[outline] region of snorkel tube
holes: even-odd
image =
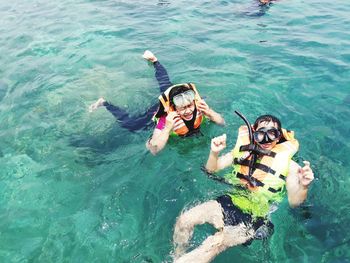
[[[254,187],[258,184],[252,176],[253,172],[253,167],[257,159],[257,155],[253,150],[249,150],[249,155],[242,160],[239,161],[242,161],[249,158],[252,154],[252,157],[250,161],[249,162],[249,168],[248,179],[250,184]],[[249,138],[250,142],[249,145],[254,146],[251,148],[255,148],[253,134],[252,127],[250,123],[244,115],[239,112],[235,110],[234,112],[244,121],[248,129],[249,134]]]
[[[239,117],[243,119],[243,120],[247,126],[249,134],[249,138],[250,142],[248,146],[245,150],[250,151],[248,152],[253,153],[259,155],[271,155],[271,152],[272,151],[263,149],[254,143],[254,139],[252,127],[250,123],[244,115],[237,111],[234,112],[239,116]],[[248,155],[247,159],[249,157]]]
[[[244,121],[248,129],[249,135],[250,144],[254,143],[253,142],[253,135],[252,128],[250,123],[244,115],[243,115],[239,112],[235,110],[234,112]]]

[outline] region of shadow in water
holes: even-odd
[[[344,239],[344,233],[349,231],[346,231],[348,223],[347,215],[335,219],[333,214],[332,216],[329,210],[325,207],[320,206],[316,205],[307,205],[305,204],[296,209],[292,209],[292,213],[302,221],[303,221],[305,225],[308,232],[319,240],[323,245],[326,250],[329,250],[350,242],[350,238]],[[330,220],[326,221],[327,219],[334,218]]]
[[[99,165],[103,163],[109,163],[115,161],[115,158],[121,158],[121,159],[125,157],[125,151],[133,145],[138,144],[144,145],[144,137],[143,130],[149,130],[149,134],[151,135],[151,130],[149,127],[154,124],[151,123],[147,125],[142,129],[137,131],[132,131],[122,128],[116,123],[108,130],[102,134],[71,134],[68,140],[70,146],[74,147],[76,152],[78,156],[77,162],[81,162],[91,167]],[[113,156],[109,155],[117,151],[121,152],[120,157]]]
[[[143,113],[141,113],[135,116],[130,116],[127,111],[117,106],[107,103],[106,108],[116,119],[116,122],[109,131],[102,135],[80,134],[72,134],[69,139],[69,144],[77,149],[82,148],[92,153],[101,154],[107,154],[112,152],[123,145],[128,145],[133,140],[135,140],[134,135],[141,131],[150,130],[155,126],[154,122],[152,121],[152,117],[159,106],[155,104]]]

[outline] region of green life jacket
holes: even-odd
[[[253,166],[254,170],[252,176],[257,185],[252,186],[249,182],[248,178],[249,168],[249,161],[251,157],[244,161],[239,161],[247,152],[247,145],[250,143],[248,134],[248,130],[246,126],[242,126],[239,130],[236,144],[232,152],[234,158],[233,171],[225,177],[228,182],[234,185],[233,191],[229,195],[231,196],[232,202],[244,212],[251,214],[255,217],[266,217],[272,203],[279,203],[283,198],[286,192],[286,177],[288,173],[291,160],[294,154],[298,151],[299,145],[298,141],[294,138],[294,132],[282,129],[283,137],[283,142],[279,143],[272,149],[271,154],[262,156]]]

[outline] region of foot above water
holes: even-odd
[[[146,50],[143,55],[143,58],[149,61],[154,63],[155,62],[157,61],[157,57],[151,52],[152,51]]]
[[[91,112],[102,106],[103,106],[106,101],[102,96],[101,98],[100,98],[95,102],[89,106],[89,112]]]

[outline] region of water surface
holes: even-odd
[[[304,262],[349,262],[349,157],[350,109],[349,86],[350,39],[349,2],[337,0],[327,4],[318,0],[302,1],[279,1],[268,7],[259,7],[253,0],[215,1],[102,1],[82,0],[42,1],[41,0],[0,2],[1,27],[0,32],[0,165],[0,262],[171,262],[173,224],[183,209],[222,194],[227,188],[207,178],[200,168],[207,158],[211,137],[227,132],[229,148],[233,147],[237,128],[243,122],[232,112],[239,109],[252,121],[261,114],[270,113],[280,117],[284,126],[295,131],[301,145],[299,157],[311,161],[316,178],[310,190],[308,200],[302,208],[291,210],[285,200],[274,215],[275,233],[267,242],[255,242],[250,246],[229,249],[217,257],[214,262]],[[106,110],[100,109],[92,114],[87,111],[87,106],[101,96],[135,114],[142,112],[154,103],[158,92],[152,68],[140,57],[145,49],[153,50],[167,69],[173,82],[194,82],[209,105],[225,116],[227,127],[206,126],[203,130],[205,136],[187,140],[174,139],[156,158],[145,151],[144,143],[152,131],[144,130],[132,133],[122,128]],[[192,246],[198,245],[213,230],[205,226],[197,229]]]

